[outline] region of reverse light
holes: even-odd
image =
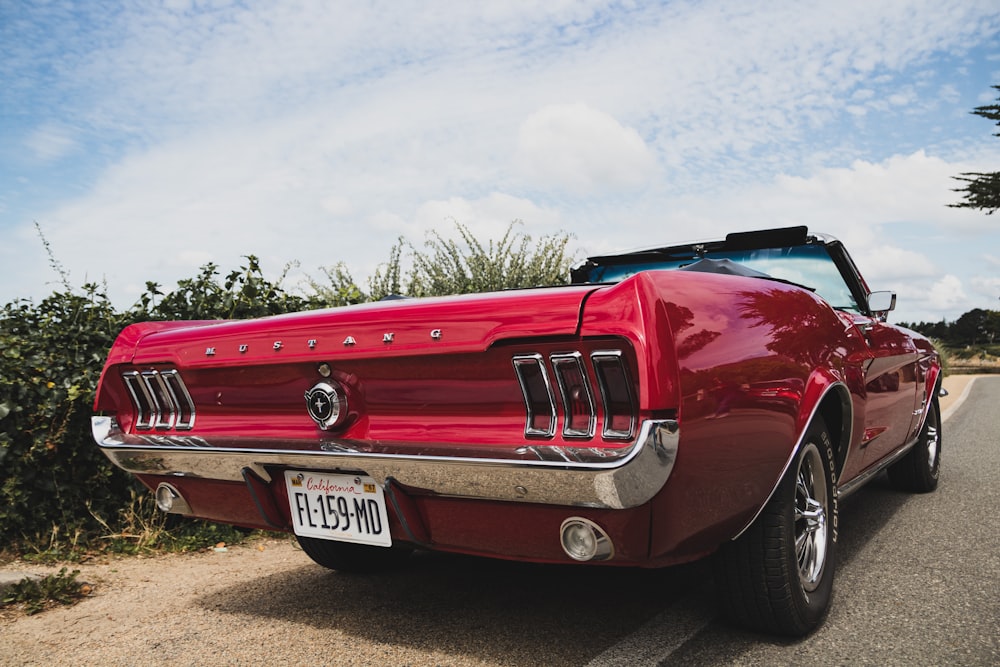
[[[577,561],[601,561],[610,559],[614,553],[613,545],[609,537],[600,526],[590,520],[580,517],[570,517],[563,522],[560,531],[560,537],[562,548],[567,555]]]

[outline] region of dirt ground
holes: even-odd
[[[92,594],[74,606],[54,608],[32,616],[10,610],[0,617],[0,664],[148,664],[155,661],[157,647],[166,644],[198,651],[207,663],[212,662],[213,640],[221,633],[234,640],[233,633],[240,633],[240,623],[226,628],[200,626],[206,610],[197,604],[196,599],[240,585],[257,586],[259,577],[288,569],[308,566],[309,560],[287,540],[263,540],[220,551],[146,557],[107,558],[68,567],[80,570],[78,580],[92,585]],[[41,574],[55,574],[58,566],[45,570],[37,565],[20,562],[6,565],[5,570]],[[261,637],[245,637],[245,644],[258,647]]]
[[[657,613],[665,596],[681,596],[681,589],[705,577],[691,577],[688,569],[653,571],[607,568],[595,573],[586,568],[562,568],[555,577],[550,566],[417,552],[408,565],[392,572],[360,577],[331,571],[312,563],[291,539],[262,539],[220,551],[141,558],[112,559],[80,565],[80,578],[94,584],[93,594],[71,607],[57,607],[32,616],[13,614],[0,621],[0,665],[404,665],[413,666],[579,665]],[[628,603],[610,618],[594,621],[593,599],[616,600],[623,590],[633,590]]]

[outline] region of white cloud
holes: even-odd
[[[986,304],[989,309],[996,310],[1000,310],[1000,283],[1000,277],[992,276],[978,276],[971,280],[970,288],[973,292],[982,297],[982,302]]]
[[[180,250],[176,256],[173,265],[184,267],[186,270],[195,269],[213,261],[214,257],[210,252],[198,250]]]
[[[225,137],[216,137],[217,145],[202,139],[160,154],[139,155],[106,176],[89,199],[63,208],[44,223],[56,253],[93,246],[95,239],[114,253],[115,261],[99,264],[101,275],[94,275],[93,253],[71,254],[66,263],[74,275],[106,276],[114,289],[127,289],[129,303],[149,279],[170,286],[178,279],[192,275],[195,264],[213,261],[225,268],[238,266],[242,254],[258,254],[275,274],[289,261],[298,260],[306,272],[344,260],[361,281],[388,257],[388,250],[400,235],[419,245],[431,229],[454,239],[456,221],[466,226],[479,238],[497,238],[515,218],[526,221],[524,232],[537,236],[560,231],[574,232],[583,254],[596,254],[657,243],[721,236],[730,231],[805,224],[813,230],[831,233],[845,241],[873,289],[895,289],[900,295],[900,320],[955,318],[969,302],[961,286],[990,270],[943,255],[944,244],[930,237],[911,247],[903,244],[933,226],[951,227],[953,239],[975,245],[981,222],[956,224],[973,214],[945,207],[950,192],[940,184],[957,166],[919,152],[874,163],[858,161],[849,167],[821,169],[809,176],[780,176],[769,182],[729,191],[723,199],[712,191],[681,196],[650,190],[637,197],[597,199],[582,207],[578,197],[550,199],[493,191],[480,196],[414,200],[415,193],[378,197],[385,185],[364,172],[382,169],[386,183],[395,183],[409,167],[376,160],[353,173],[325,163],[303,143],[297,163],[275,158],[283,141],[241,147]],[[329,192],[351,192],[354,200]]]
[[[24,145],[36,159],[45,162],[52,162],[69,154],[78,148],[78,143],[69,129],[61,126],[53,125],[44,125],[37,128],[25,138]]]
[[[430,228],[450,234],[452,219],[485,236],[500,232],[516,217],[531,235],[570,231],[589,253],[725,233],[732,230],[802,224],[843,237],[874,281],[901,281],[921,309],[934,307],[928,297],[933,283],[953,274],[974,298],[973,278],[987,275],[981,264],[940,255],[939,237],[966,238],[972,248],[996,223],[975,212],[949,209],[953,174],[995,166],[1000,153],[971,148],[965,135],[947,135],[950,153],[928,148],[910,116],[930,113],[932,96],[963,107],[975,79],[925,76],[990,41],[1000,29],[995,3],[961,0],[896,3],[847,2],[806,7],[790,1],[748,7],[739,3],[496,2],[459,3],[399,1],[390,5],[171,2],[169,6],[130,5],[115,13],[83,9],[87,21],[72,22],[54,7],[38,12],[36,24],[0,63],[0,77],[17,83],[16,94],[0,89],[0,108],[24,114],[39,102],[44,109],[32,152],[64,170],[50,175],[60,197],[26,199],[31,178],[18,181],[17,193],[0,189],[0,224],[12,242],[1,249],[4,298],[38,294],[50,276],[29,222],[42,221],[56,253],[76,277],[107,275],[111,289],[135,293],[147,279],[170,285],[207,259],[232,268],[243,254],[258,254],[275,273],[293,259],[305,269],[345,260],[359,279],[384,259],[399,234],[419,243]],[[98,161],[67,168],[60,158],[99,155]],[[902,131],[904,137],[882,136],[880,122]],[[878,142],[851,131],[871,126]],[[950,118],[969,115],[964,109],[949,109]]]
[[[353,213],[354,209],[349,199],[346,197],[334,194],[323,198],[321,204],[323,210],[335,217],[346,217]]]
[[[820,169],[806,176],[779,176],[771,181],[727,192],[723,199],[705,193],[662,202],[660,218],[662,233],[650,238],[654,220],[652,216],[634,228],[618,227],[613,238],[619,248],[649,245],[662,240],[721,236],[731,231],[806,224],[812,231],[831,233],[845,243],[872,289],[892,289],[901,296],[896,317],[905,321],[953,319],[971,307],[995,307],[969,296],[962,285],[991,285],[983,278],[995,272],[985,259],[971,262],[966,254],[972,248],[1000,246],[1000,232],[990,218],[979,213],[947,207],[955,198],[949,188],[950,175],[959,172],[958,165],[919,151],[910,155],[897,155],[878,163],[856,161],[848,167]],[[610,251],[615,247],[587,248],[593,254]]]
[[[459,223],[478,236],[498,238],[513,220],[530,220],[532,229],[537,230],[557,230],[560,224],[560,219],[557,213],[544,209],[528,199],[515,197],[502,193],[494,192],[483,198],[472,200],[456,197],[445,200],[428,201],[419,206],[414,215],[415,222],[425,233],[434,230],[447,237],[454,233],[454,223]]]
[[[910,250],[887,245],[884,234],[881,239],[877,238],[867,244],[858,244],[852,254],[856,262],[868,268],[866,275],[869,281],[894,281],[899,282],[937,277],[941,271],[927,255]]]
[[[932,285],[928,297],[931,307],[938,310],[946,311],[953,310],[957,307],[963,307],[967,302],[967,297],[963,289],[961,282],[956,276],[949,274],[943,277]]]
[[[846,207],[851,213],[850,224],[865,226],[887,222],[922,219],[934,210],[943,212],[947,203],[954,199],[949,178],[955,167],[940,158],[926,155],[922,150],[910,155],[895,155],[879,164],[857,159],[849,167],[827,168],[808,176],[780,176],[777,183],[801,204],[799,210],[819,209],[820,215],[827,211],[843,212]]]
[[[521,125],[517,139],[518,163],[527,178],[539,186],[565,187],[579,194],[589,193],[594,190],[602,191],[637,188],[647,183],[654,174],[655,164],[653,156],[636,130],[623,126],[610,115],[581,103],[563,105],[548,105],[530,115]]]

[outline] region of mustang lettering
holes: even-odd
[[[721,607],[732,621],[756,630],[799,636],[820,625],[830,604],[837,558],[840,500],[883,471],[898,489],[927,493],[937,487],[942,443],[938,397],[942,375],[938,354],[926,338],[888,322],[896,295],[871,290],[843,245],[833,237],[796,227],[729,234],[725,238],[591,257],[572,270],[570,285],[439,298],[407,298],[237,322],[162,322],[131,325],[119,335],[105,364],[95,399],[94,438],[110,460],[154,490],[161,510],[248,527],[293,532],[306,554],[323,567],[368,573],[397,563],[416,548],[547,563],[661,567],[710,557]]]

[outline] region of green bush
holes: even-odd
[[[140,298],[130,315],[136,320],[247,319],[310,309],[324,304],[316,298],[307,298],[289,293],[281,286],[288,269],[275,283],[264,278],[257,256],[248,255],[246,264],[230,272],[220,283],[218,267],[212,263],[203,266],[196,278],[180,280],[173,291],[164,295],[157,283],[147,282],[146,291]]]
[[[89,427],[94,390],[108,350],[115,336],[130,320],[128,315],[117,314],[105,295],[94,285],[86,285],[82,294],[57,292],[36,305],[23,301],[6,304],[0,317],[0,544],[7,546],[24,540],[37,541],[56,530],[67,536],[94,528],[87,507],[94,512],[114,514],[133,483],[128,476],[112,468],[93,443]]]
[[[343,263],[322,269],[327,281],[310,280],[310,287],[315,295],[312,300],[331,306],[337,306],[378,300],[391,295],[419,297],[474,293],[520,288],[567,284],[573,257],[568,251],[569,234],[556,234],[535,239],[515,229],[521,221],[512,221],[499,240],[484,243],[476,238],[466,226],[455,223],[460,241],[447,239],[434,230],[429,234],[421,250],[402,236],[391,249],[388,261],[382,264],[368,282],[368,293],[361,290]]]
[[[406,273],[405,295],[416,297],[474,293],[517,288],[566,284],[572,259],[567,250],[570,237],[564,234],[544,237],[536,241],[530,236],[514,230],[519,221],[511,223],[499,241],[482,244],[465,226],[455,223],[462,243],[443,238],[439,233],[432,231],[425,243],[426,252],[419,250],[404,239],[400,239],[392,251],[390,261],[372,280],[373,297],[378,298],[394,293],[400,293],[401,277]],[[413,263],[407,273],[402,267],[402,250],[405,246]]]

